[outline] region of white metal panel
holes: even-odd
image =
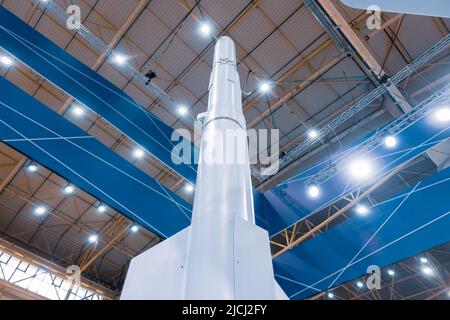
[[[187,249],[187,245],[190,229],[189,227],[151,249],[134,258],[131,262],[121,296],[121,300],[155,300],[182,299],[184,266]]]
[[[239,300],[274,300],[276,297],[275,293],[273,268],[271,258],[271,253],[269,245],[269,239],[267,231],[236,216],[235,221],[235,281],[236,285],[235,292],[235,298]]]
[[[406,13],[420,15],[442,17],[450,18],[450,3],[446,0],[429,0],[425,1],[421,0],[355,0],[342,0],[346,5],[360,9],[366,9],[370,6],[375,5],[379,7],[384,11],[387,11],[401,13]]]

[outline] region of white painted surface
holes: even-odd
[[[404,13],[411,14],[428,16],[445,17],[450,18],[450,0],[377,0],[340,0],[346,5],[354,8],[366,10],[370,6],[376,5],[383,11],[387,12]]]
[[[236,285],[235,292],[235,298],[239,300],[247,300],[251,299],[264,300],[276,300],[276,293],[274,285],[274,276],[268,235],[267,231],[255,225],[236,217],[235,226],[235,281]]]
[[[189,231],[189,227],[136,257],[131,261],[122,292],[120,300],[178,300],[183,298],[183,283],[184,267]]]

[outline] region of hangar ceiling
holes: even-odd
[[[251,1],[183,0],[92,0],[56,1],[63,7],[73,4],[81,6],[83,24],[106,44],[124,54],[136,69],[145,72],[151,69],[156,73],[155,83],[174,100],[186,106],[190,117],[182,117],[174,110],[155,100],[137,81],[97,52],[84,38],[67,30],[38,0],[1,0],[0,4],[121,89],[173,128],[194,129],[191,118],[206,110],[214,39],[199,34],[199,24],[203,21],[210,23],[214,33],[230,35],[237,44],[241,84],[244,92],[244,111],[249,128],[280,129],[281,149],[286,154],[302,140],[309,129],[323,126],[352,105],[358,99],[372,91],[378,84],[359,58],[339,47],[305,2],[297,0],[255,0]],[[69,182],[39,165],[36,171],[30,171],[32,161],[4,144],[0,144],[0,230],[3,237],[64,266],[96,258],[87,268],[85,276],[119,292],[130,259],[158,243],[159,237],[141,227],[138,232],[122,231],[134,223],[108,207],[105,212],[99,212],[99,201],[80,189],[68,195],[63,191]],[[70,97],[17,60],[13,67],[0,67],[1,75],[96,138],[101,142],[189,202],[193,199],[185,188],[185,182],[177,173],[150,156],[136,159],[134,143],[102,118],[88,110],[81,117],[72,111]],[[388,75],[393,75],[449,32],[450,21],[446,19],[382,13],[383,29],[370,31],[366,27],[367,12],[351,9],[334,0],[334,5]],[[376,101],[345,124],[325,146],[313,148],[298,158],[270,182],[262,186],[266,190],[355,141],[402,114],[392,99],[385,97]],[[429,94],[429,90],[440,86],[448,80],[448,52],[400,84],[399,89],[411,105],[415,105]],[[392,182],[392,189],[399,188],[436,171],[436,166],[425,156],[420,162],[420,170],[412,169]],[[448,248],[444,246],[428,253],[431,260],[443,268],[448,276]],[[398,296],[409,297],[409,291],[436,293],[433,284],[416,285],[406,280],[408,288]],[[375,298],[347,287],[336,293],[340,298]],[[32,208],[44,204],[50,212],[47,218],[35,217]],[[261,95],[259,88],[261,81],[268,81],[274,86],[270,95]],[[404,279],[418,279],[410,274],[405,260],[399,268],[404,268]],[[99,236],[98,248],[93,248],[88,239],[93,233]],[[119,232],[123,232],[118,239],[114,236]]]

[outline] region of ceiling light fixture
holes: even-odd
[[[98,236],[96,235],[91,235],[90,237],[89,235],[88,241],[91,243],[96,243],[98,240]]]
[[[14,62],[10,57],[6,56],[1,56],[0,59],[0,61],[3,65],[8,66],[12,66]]]
[[[363,179],[368,177],[372,174],[373,170],[372,164],[366,159],[361,158],[359,159],[353,160],[350,164],[350,165],[349,169],[352,176],[357,179]]]
[[[184,106],[180,106],[177,108],[177,112],[180,116],[184,116],[188,114],[188,109]]]
[[[187,184],[185,187],[185,191],[188,193],[190,193],[194,192],[195,189],[193,185],[191,184]]]
[[[426,275],[426,276],[430,276],[434,274],[434,272],[432,268],[427,266],[426,266],[422,268],[422,273]]]
[[[200,25],[200,31],[204,36],[208,36],[210,35],[212,30],[210,25],[208,23],[204,22]]]
[[[141,149],[136,149],[134,152],[134,156],[139,159],[143,157],[144,157],[144,151]]]
[[[320,196],[320,188],[318,186],[314,185],[310,185],[307,190],[309,197],[314,198],[316,198]]]
[[[369,209],[366,205],[362,204],[360,204],[356,206],[355,210],[357,214],[361,216],[365,216],[369,213]]]
[[[397,146],[397,141],[396,137],[392,136],[387,136],[384,140],[384,142],[385,146],[389,148],[393,148]]]
[[[435,117],[437,121],[442,122],[449,122],[450,120],[450,108],[448,107],[442,107],[444,108],[439,108],[435,113]]]
[[[38,169],[38,167],[36,165],[32,164],[27,167],[28,171],[32,172],[36,172]]]
[[[268,93],[270,91],[271,87],[269,83],[268,82],[264,82],[260,84],[259,90],[263,93]]]
[[[64,192],[66,194],[71,194],[75,191],[75,187],[71,185],[69,185],[65,187]]]
[[[118,65],[124,65],[126,63],[127,59],[127,57],[119,53],[115,53],[112,58],[112,62]]]
[[[39,206],[35,208],[34,213],[39,216],[40,216],[46,213],[47,212],[46,208],[42,206]]]
[[[83,116],[85,112],[84,108],[78,105],[76,105],[72,107],[72,113],[78,117]]]
[[[315,129],[310,129],[307,133],[309,138],[314,139],[316,139],[317,138],[319,134],[318,133]]]

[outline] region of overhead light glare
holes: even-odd
[[[373,170],[372,164],[371,164],[369,160],[361,158],[351,161],[349,169],[350,169],[350,173],[354,178],[359,179],[363,179],[368,177],[372,174]]]
[[[310,129],[307,134],[308,134],[308,137],[312,139],[316,139],[318,137],[319,133],[314,129]]]
[[[135,233],[139,231],[139,227],[137,225],[133,225],[131,228],[131,232]]]
[[[397,146],[397,138],[393,136],[387,136],[384,140],[384,142],[385,146],[389,148],[393,148]]]
[[[264,82],[260,84],[259,90],[263,93],[268,93],[270,91],[271,87],[269,83],[268,82]]]
[[[1,56],[0,59],[0,61],[3,65],[8,66],[12,66],[14,62],[10,57],[6,56]]]
[[[361,216],[365,216],[369,213],[369,209],[366,205],[362,204],[360,204],[356,206],[355,210],[357,214]]]
[[[32,164],[30,165],[29,165],[27,169],[29,169],[27,170],[31,172],[35,172],[39,169],[38,168],[36,165]]]
[[[98,236],[96,235],[90,235],[88,239],[89,243],[96,243],[98,240]]]
[[[307,190],[309,197],[314,198],[318,198],[320,195],[320,188],[318,186],[314,185],[310,185]]]
[[[428,259],[425,257],[421,257],[420,260],[421,263],[424,264],[428,263]]]
[[[426,266],[422,268],[422,273],[427,276],[430,276],[434,274],[434,272],[432,268],[427,266]]]
[[[39,207],[36,207],[34,211],[36,215],[40,216],[46,213],[47,212],[46,208],[42,206],[37,206]]]
[[[194,192],[194,188],[195,189],[193,185],[192,184],[188,184],[185,186],[185,190],[187,193],[191,193]]]
[[[145,154],[143,150],[141,149],[136,149],[134,152],[134,156],[139,159],[144,157]]]
[[[204,22],[200,25],[200,30],[201,34],[205,36],[209,36],[210,35],[212,31],[211,27],[208,23]]]
[[[83,115],[84,115],[85,111],[84,108],[78,105],[76,105],[72,107],[72,113],[75,115],[79,117]]]
[[[362,281],[358,281],[357,283],[357,287],[359,288],[363,288],[364,286],[363,282]]]
[[[127,61],[127,57],[122,54],[118,53],[115,53],[112,58],[112,62],[118,65],[124,65],[126,62]]]
[[[69,185],[65,187],[64,192],[67,194],[71,194],[75,191],[75,187],[71,185]]]
[[[97,207],[97,211],[101,213],[104,213],[106,210],[106,206],[104,205],[100,205]]]
[[[388,275],[392,276],[396,275],[395,274],[394,270],[390,269],[387,271]]]
[[[450,120],[450,108],[448,107],[442,107],[444,108],[439,108],[435,113],[435,117],[437,121],[442,122],[449,122]]]
[[[179,106],[177,110],[177,113],[181,116],[186,116],[188,113],[188,109],[184,106]]]

